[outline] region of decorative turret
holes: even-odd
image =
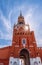
[[[20,16],[18,18],[18,24],[25,24],[24,20],[24,16],[23,18],[21,11],[20,14]]]

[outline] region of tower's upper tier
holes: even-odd
[[[24,17],[23,17],[21,12],[20,11],[20,16],[18,18],[18,24],[25,24]]]

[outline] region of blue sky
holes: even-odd
[[[20,13],[20,9],[21,10],[23,15],[25,19],[26,25],[28,23],[30,25],[30,29],[33,30],[34,30],[34,32],[36,40],[38,46],[42,46],[42,0],[0,0],[0,47],[7,46],[12,44],[12,38],[13,32],[12,34],[14,24],[17,23],[17,19]]]

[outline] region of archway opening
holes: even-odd
[[[24,65],[30,65],[30,61],[29,52],[27,49],[22,49],[20,52],[20,58],[24,60]]]

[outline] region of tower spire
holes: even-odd
[[[20,16],[22,16],[22,13],[20,9]]]

